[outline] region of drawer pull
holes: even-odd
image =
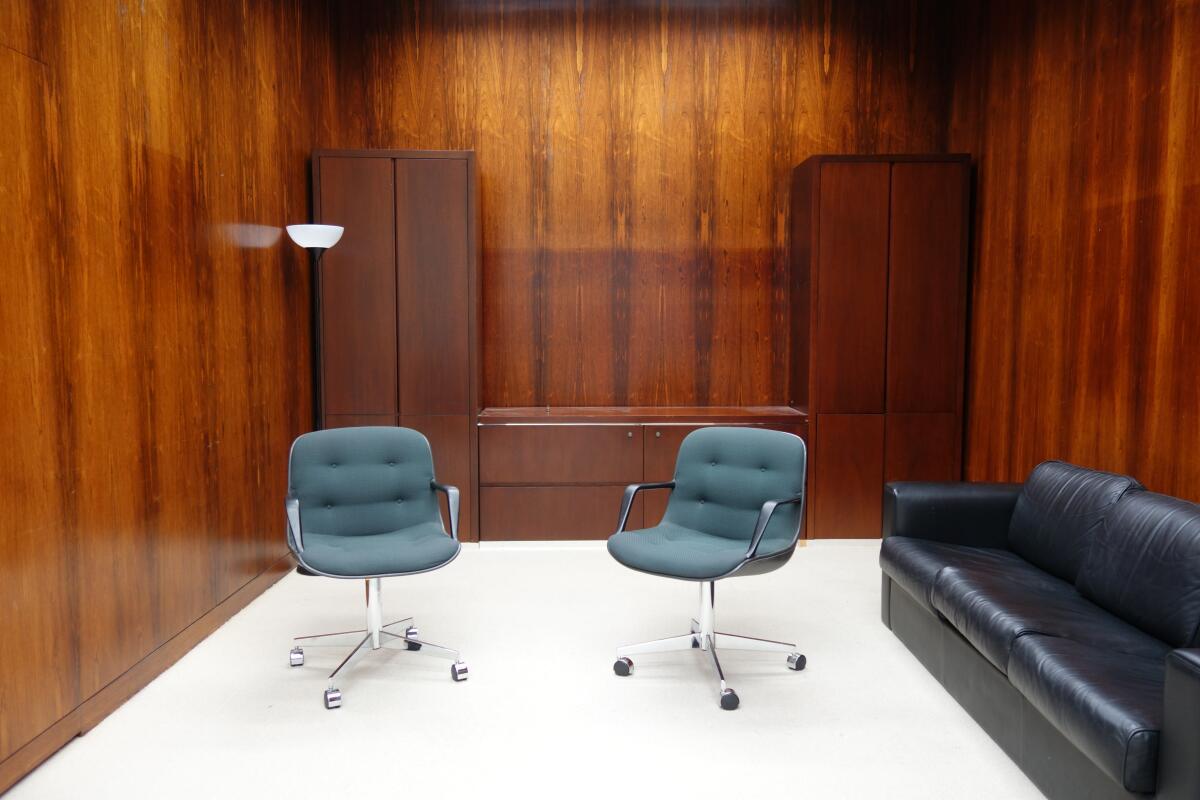
[[[655,431],[655,437],[657,438],[661,438],[661,431]]]
[[[627,433],[627,437],[631,439],[633,438],[633,433],[634,432],[630,431],[628,432]]]

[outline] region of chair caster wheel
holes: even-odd
[[[459,682],[467,680],[469,676],[467,663],[463,661],[456,661],[450,668],[452,678],[455,682]]]
[[[341,707],[342,703],[342,694],[339,689],[333,688],[329,688],[324,693],[324,704],[327,709],[333,709]]]
[[[415,639],[419,638],[419,629],[415,626],[410,626],[405,631],[404,635],[406,639]],[[422,645],[418,643],[410,642],[406,642],[406,649],[410,651],[419,651]]]
[[[700,641],[697,636],[693,636],[691,643],[691,649],[700,649]]]
[[[634,666],[632,660],[626,657],[616,659],[613,665],[613,670],[616,675],[623,677],[632,675]]]
[[[720,705],[723,710],[734,710],[738,708],[740,702],[736,693],[731,689],[726,689],[722,691],[720,699]]]
[[[791,653],[787,659],[787,664],[789,668],[795,671],[800,671],[805,669],[806,665],[806,656],[800,653]]]
[[[304,665],[304,650],[300,647],[295,647],[290,651],[289,658],[289,663],[291,667],[296,667]]]

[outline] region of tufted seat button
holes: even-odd
[[[388,466],[394,467],[396,466],[396,462],[394,461],[390,461],[386,463],[388,463]]]
[[[760,467],[760,472],[764,472],[766,471],[766,467],[765,466],[761,466],[763,467]]]
[[[324,505],[326,509],[330,509],[333,507],[331,503],[328,503]]]
[[[339,466],[338,465],[337,463],[331,463],[330,466],[331,468],[335,468]]]
[[[701,504],[705,504],[706,500],[704,499],[700,499],[699,502]]]
[[[397,504],[401,504],[403,503],[403,499],[401,498],[397,498],[397,500],[395,501]]]

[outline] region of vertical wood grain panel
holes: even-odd
[[[0,359],[10,391],[0,423],[0,439],[14,464],[3,489],[10,526],[0,536],[3,617],[22,627],[0,663],[0,790],[125,695],[105,690],[117,681],[143,683],[153,671],[129,672],[285,554],[279,521],[289,443],[312,424],[307,256],[282,240],[281,225],[308,219],[306,157],[312,146],[328,48],[301,17],[302,0],[257,5],[221,0],[200,6],[175,0],[137,4],[17,0],[0,13],[0,66],[5,129],[0,135],[0,230],[8,244],[0,329]],[[41,66],[17,52],[21,36]],[[37,687],[23,683],[36,671]]]
[[[790,168],[815,152],[935,152],[943,149],[948,91],[945,79],[945,15],[936,2],[784,2],[658,4],[579,2],[512,4],[466,2],[398,3],[371,0],[333,8],[339,103],[325,114],[336,146],[475,150],[481,174],[483,404],[488,406],[773,404],[787,402],[789,285],[786,272]]]
[[[1200,456],[1191,444],[1200,439],[1200,386],[1194,366],[1200,361],[1200,270],[1200,163],[1192,152],[1200,134],[1200,11],[1191,0],[1156,0],[1095,3],[1070,0],[1059,3],[1026,2],[971,4],[956,13],[955,92],[950,132],[953,147],[978,153],[975,277],[973,281],[966,474],[972,480],[1021,480],[1040,459],[1059,458],[1097,468],[1131,473],[1152,489],[1200,501]]]
[[[467,161],[463,159],[403,159],[395,159],[395,268],[399,369],[400,410],[403,415],[466,414],[470,407],[468,266],[467,257]],[[383,319],[372,321],[386,331]]]
[[[338,428],[372,426],[394,426],[398,424],[398,417],[386,414],[325,414],[322,420],[322,428]]]
[[[0,173],[8,177],[0,184],[0,239],[8,243],[5,256],[5,290],[0,319],[0,402],[6,410],[0,425],[0,443],[7,461],[2,487],[7,521],[0,531],[0,641],[8,642],[0,674],[0,762],[75,706],[79,700],[78,639],[72,632],[78,609],[73,588],[74,535],[68,526],[73,504],[62,477],[69,437],[69,423],[58,313],[64,271],[56,241],[61,217],[52,188],[54,179],[53,109],[46,66],[14,51],[0,47],[0,118]]]
[[[401,190],[394,188],[393,161],[389,158],[325,157],[320,158],[320,221],[347,228],[337,246],[325,252],[321,266],[321,352],[323,412],[327,414],[398,414],[397,276],[394,202]]]
[[[961,435],[959,416],[954,413],[890,413],[886,415],[884,453],[884,481],[957,481],[962,479],[960,463]]]
[[[966,315],[965,298],[969,165],[961,163],[896,163],[892,165],[887,315],[886,406],[887,412],[961,412],[962,385]]]
[[[820,166],[819,250],[815,267],[818,272],[815,305],[816,322],[812,345],[817,354],[813,386],[815,411],[876,413],[884,411],[884,392],[888,266],[889,190],[889,164],[882,163],[828,163]]]

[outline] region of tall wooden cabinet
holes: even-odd
[[[792,312],[792,405],[808,413],[810,460],[808,537],[878,537],[881,529],[882,483],[893,480],[958,480],[961,474],[970,172],[969,156],[815,156],[794,169],[791,202]]]
[[[321,150],[313,155],[314,216],[317,221],[346,227],[340,243],[324,254],[319,273],[319,422],[323,428],[358,425],[400,425],[422,431],[431,442],[438,478],[461,488],[460,528],[464,539],[476,539],[476,418],[478,411],[478,215],[474,153],[462,151]]]

